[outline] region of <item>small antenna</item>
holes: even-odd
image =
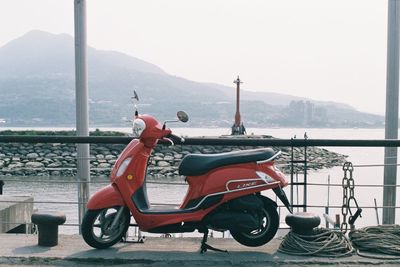
[[[134,96],[132,98],[137,100],[138,102],[139,100],[139,98],[135,90],[134,91]]]
[[[133,91],[134,95],[135,96],[131,97],[131,99],[134,105],[135,113],[135,117],[138,117],[139,113],[138,112],[137,104],[135,103],[135,99],[138,103],[139,102],[139,98],[135,90]]]

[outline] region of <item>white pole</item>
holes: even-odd
[[[86,0],[74,0],[74,6],[75,40],[75,65],[76,87],[76,120],[77,136],[89,136],[88,92],[87,69],[87,51],[86,28]],[[79,217],[79,223],[81,223],[86,210],[86,206],[89,196],[90,169],[89,160],[89,144],[77,144],[77,178],[79,182],[78,187]]]
[[[399,26],[400,4],[398,0],[389,0],[388,5],[388,32],[387,55],[387,70],[386,93],[386,104],[385,127],[385,139],[398,139],[398,126],[399,78]],[[384,177],[383,206],[391,206],[394,208],[383,208],[383,224],[394,224],[395,220],[396,191],[397,175],[397,147],[385,147],[384,160]]]

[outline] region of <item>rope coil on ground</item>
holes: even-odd
[[[377,226],[367,227],[352,231],[349,233],[349,237],[354,246],[357,250],[357,254],[361,256],[373,258],[384,259],[400,259],[400,225],[381,225]]]
[[[292,255],[308,256],[331,257],[340,257],[351,256],[354,250],[349,240],[345,236],[344,234],[339,231],[335,231],[327,229],[317,228],[319,229],[313,229],[312,233],[307,235],[303,235],[290,231],[284,238],[278,250],[279,252]]]

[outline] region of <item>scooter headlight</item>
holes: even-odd
[[[135,119],[133,122],[133,126],[132,128],[134,137],[135,137],[139,138],[141,134],[142,134],[146,127],[146,126],[145,122],[141,119]]]
[[[132,159],[131,157],[127,158],[120,164],[120,165],[117,171],[116,176],[119,177],[122,175],[123,175],[126,170]]]

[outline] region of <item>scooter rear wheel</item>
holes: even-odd
[[[126,207],[113,207],[96,210],[88,210],[83,218],[81,227],[82,235],[86,243],[91,246],[98,249],[104,249],[112,246],[120,241],[127,231],[129,227],[130,223],[130,210]],[[117,212],[121,209],[123,209],[121,216],[117,222],[113,230],[111,227]]]
[[[260,228],[249,232],[230,231],[233,238],[238,242],[243,245],[253,247],[261,246],[269,242],[275,235],[278,229],[279,225],[279,216],[275,207],[269,204],[264,202],[264,206],[261,211],[263,217],[262,220],[262,224]]]

